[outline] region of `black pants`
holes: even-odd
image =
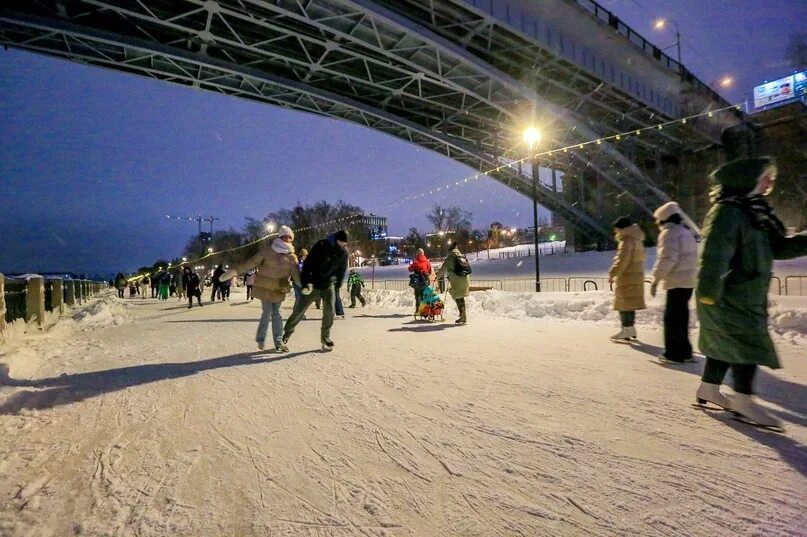
[[[202,304],[201,299],[201,292],[198,288],[194,290],[189,290],[188,293],[189,309],[191,306],[192,308],[194,296],[195,297],[199,306],[203,305]]]
[[[633,327],[635,324],[635,311],[619,311],[619,313],[622,327]]]
[[[741,394],[753,394],[752,386],[757,367],[755,364],[731,364],[727,362],[707,357],[702,377],[702,381],[706,383],[721,385],[726,373],[731,367],[734,383],[734,391]]]
[[[253,298],[252,295],[252,290],[253,286],[251,285],[246,285],[246,296],[247,300],[251,300]]]
[[[664,356],[669,360],[682,362],[692,357],[692,348],[688,335],[689,312],[688,303],[692,295],[693,289],[689,288],[675,288],[667,291],[667,297],[664,315],[664,331],[665,351]]]
[[[417,312],[419,308],[419,306],[423,298],[423,292],[425,288],[426,287],[422,288],[414,288],[415,302],[415,311]]]
[[[118,298],[124,298],[124,289],[122,288],[117,288]]]
[[[352,308],[356,306],[356,299],[358,299],[361,303],[363,307],[367,303],[361,293],[361,288],[356,286],[351,288],[350,298],[351,302],[350,307]]]

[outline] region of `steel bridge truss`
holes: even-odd
[[[567,146],[650,124],[656,114],[570,65],[520,37],[457,0],[382,0],[376,4],[367,0],[63,0],[12,0],[0,8],[0,43],[60,57],[356,123],[420,145],[479,170],[499,169],[487,175],[532,198],[532,179],[501,164],[527,154],[520,141],[524,118],[539,115],[545,119],[550,147]],[[541,159],[541,165],[575,174],[589,167],[630,196],[643,209],[667,198],[617,147],[604,143]],[[610,235],[608,227],[546,187],[539,184],[535,199],[589,236]],[[643,136],[637,147],[649,151],[672,146],[679,149],[693,134],[672,130]]]

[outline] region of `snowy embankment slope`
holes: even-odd
[[[255,353],[253,340],[260,304],[243,302],[237,289],[232,301],[189,310],[175,301],[105,299],[80,321],[27,339],[0,357],[9,367],[0,384],[0,535],[165,536],[276,535],[371,536],[530,536],[797,537],[807,525],[803,500],[807,485],[807,365],[802,347],[779,341],[784,370],[759,372],[761,401],[787,424],[787,435],[768,433],[737,422],[724,412],[705,412],[690,407],[702,364],[663,368],[652,359],[661,349],[661,331],[641,328],[639,344],[610,344],[611,326],[581,319],[585,311],[608,315],[594,306],[542,303],[549,316],[525,315],[526,308],[507,310],[503,294],[487,293],[476,302],[468,326],[417,322],[397,310],[412,304],[381,305],[396,293],[374,293],[374,305],[352,311],[333,326],[334,353],[319,354],[319,312],[312,309],[290,342],[292,352],[283,356]],[[580,307],[578,319],[567,312]]]

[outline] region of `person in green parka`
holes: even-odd
[[[463,324],[467,323],[467,319],[465,299],[469,294],[470,286],[470,274],[471,270],[466,257],[460,252],[456,243],[451,246],[450,253],[436,273],[437,279],[442,279],[447,273],[450,286],[449,292],[456,302],[460,316],[455,322],[457,324]]]
[[[787,237],[784,226],[764,197],[772,191],[777,171],[774,160],[769,157],[733,160],[717,169],[710,175],[715,186],[710,196],[713,204],[706,218],[696,294],[700,327],[699,348],[707,358],[702,379],[696,395],[698,404],[709,402],[734,412],[750,422],[765,427],[781,427],[779,420],[753,401],[753,381],[758,365],[780,368],[776,352],[768,331],[768,291],[774,259],[788,259],[807,255],[807,234]],[[729,399],[719,392],[719,388],[729,367],[733,374],[735,395]]]

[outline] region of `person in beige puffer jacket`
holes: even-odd
[[[652,275],[651,296],[655,296],[658,285],[663,281],[667,294],[664,317],[664,330],[665,352],[659,357],[666,361],[680,363],[693,361],[691,344],[689,340],[688,326],[689,322],[689,303],[697,278],[698,245],[695,233],[684,222],[685,216],[679,205],[672,201],[661,206],[653,214],[661,231],[658,237],[657,256]]]
[[[620,332],[611,337],[612,341],[636,339],[635,316],[635,310],[645,309],[644,294],[644,267],[645,255],[643,243],[645,236],[643,231],[627,217],[621,217],[614,223],[615,235],[618,242],[618,249],[609,272],[609,283],[615,283],[614,290],[614,310],[619,311],[621,324]]]
[[[283,324],[280,309],[281,304],[291,289],[290,278],[296,285],[301,286],[298,262],[292,242],[294,237],[292,230],[287,226],[281,226],[277,237],[269,243],[262,244],[259,252],[243,263],[230,269],[220,276],[218,280],[223,281],[249,269],[258,268],[251,294],[262,302],[262,312],[257,329],[256,340],[259,349],[264,349],[267,330],[270,319],[272,323],[272,333],[275,349],[279,352],[287,352],[289,348],[282,342]]]

